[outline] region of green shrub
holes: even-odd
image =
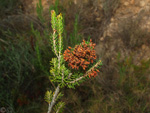
[[[24,40],[24,37],[22,40],[19,36],[17,40],[16,38],[15,41],[7,41],[7,44],[9,45],[3,44],[1,44],[0,53],[1,62],[0,63],[0,71],[1,75],[0,90],[4,92],[1,92],[0,101],[0,105],[5,107],[9,107],[14,110],[12,111],[15,112],[20,112],[24,113],[27,109],[26,108],[27,105],[28,107],[32,105],[31,98],[32,98],[29,94],[28,92],[31,91],[37,87],[39,86],[33,85],[32,86],[33,89],[30,89],[31,85],[31,82],[35,82],[36,85],[38,81],[36,79],[41,76],[39,74],[38,76],[35,74],[40,73],[40,71],[39,69],[37,73],[37,66],[36,68],[34,64],[35,62],[35,54],[34,54],[29,42]],[[33,111],[37,109],[37,107],[26,111],[29,112],[35,112]],[[37,91],[38,90],[33,90],[36,92],[31,92],[32,95],[35,95]],[[32,101],[36,100],[37,97],[34,97],[36,98]]]
[[[0,5],[0,12],[1,18],[2,18],[7,15],[14,14],[12,13],[16,13],[16,12],[19,8],[20,3],[21,4],[20,0],[1,0]]]
[[[95,43],[94,45],[90,39],[90,42],[83,40],[83,42],[81,44],[77,45],[73,48],[69,47],[63,52],[63,37],[62,35],[64,27],[63,26],[63,18],[61,14],[58,15],[58,17],[53,9],[51,12],[51,21],[53,32],[51,38],[50,36],[50,40],[53,53],[54,51],[55,57],[56,58],[52,58],[51,63],[50,74],[50,80],[57,85],[57,87],[53,93],[51,90],[46,92],[45,99],[49,106],[48,109],[48,113],[51,113],[54,105],[55,105],[55,112],[60,112],[61,110],[64,106],[64,102],[61,102],[61,101],[56,104],[56,103],[63,95],[60,91],[60,89],[64,88],[64,86],[67,86],[69,88],[75,88],[75,86],[84,81],[86,78],[91,77],[95,77],[99,71],[95,68],[100,68],[100,65],[102,65],[101,60],[98,61],[93,63],[93,59],[94,61],[96,59],[94,47],[95,47]],[[66,62],[68,62],[68,66],[67,67]],[[80,65],[75,64],[78,62]],[[73,61],[74,63],[71,62]],[[80,67],[81,65],[81,69]]]

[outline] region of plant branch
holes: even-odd
[[[51,103],[49,104],[48,111],[47,113],[51,113],[53,107],[56,102],[56,99],[58,95],[59,91],[60,90],[59,85],[58,85],[53,96]]]
[[[59,113],[60,109],[63,105],[59,105],[61,106],[57,109],[56,113]]]
[[[58,57],[59,63],[58,67],[60,70],[60,65],[61,53],[61,34],[59,34],[59,59]]]
[[[56,48],[56,42],[55,38],[56,30],[54,30],[53,35],[53,43],[54,51],[57,57],[58,58],[59,58],[58,55]]]
[[[73,73],[69,73],[68,79],[70,79],[70,78],[72,74]]]
[[[98,62],[85,73],[86,74],[68,83],[74,83],[82,79],[88,75],[89,73],[90,71],[91,73],[91,70],[98,66],[99,64],[100,66],[101,61],[101,60]]]
[[[8,43],[2,39],[0,39],[0,41],[8,45]]]
[[[63,84],[64,76],[64,70],[62,70],[62,82]]]

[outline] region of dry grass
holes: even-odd
[[[65,94],[68,100],[74,100],[69,102],[66,107],[69,108],[73,108],[69,110],[73,113],[79,112],[84,113],[130,113],[128,112],[137,113],[145,113],[150,112],[149,106],[150,98],[149,92],[150,88],[149,89],[150,85],[149,80],[147,80],[147,75],[149,72],[150,65],[149,64],[150,61],[144,62],[143,62],[141,66],[137,66],[132,63],[133,59],[131,58],[127,58],[126,60],[122,61],[118,60],[117,65],[117,70],[112,69],[108,71],[103,71],[98,78],[88,81],[84,83],[79,87],[77,87],[75,91],[67,90],[64,91],[68,94]],[[66,108],[66,112],[69,113],[67,110]],[[74,95],[76,97],[71,97]]]
[[[104,14],[107,18],[113,17],[112,16],[115,12],[119,6],[120,4],[120,0],[103,0],[103,4],[102,2],[103,6]]]
[[[102,56],[104,60],[104,65],[99,76],[95,79],[90,80],[83,83],[80,87],[76,87],[76,90],[68,89],[63,90],[65,95],[63,99],[66,103],[65,113],[150,113],[150,94],[149,96],[150,86],[149,80],[148,78],[150,65],[150,61],[141,61],[141,66],[133,65],[134,56],[128,56],[125,60],[120,60],[122,56],[119,59],[114,63],[111,62],[111,57],[118,58],[117,57],[110,55],[110,58],[106,55]],[[0,58],[4,59],[0,63],[3,79],[0,79],[1,83],[7,80],[7,86],[13,86],[7,77],[9,75],[19,75],[15,77],[21,77],[20,82],[23,84],[19,84],[17,89],[13,92],[15,97],[19,96],[18,95],[18,91],[22,95],[27,93],[23,90],[25,85],[28,91],[27,97],[32,95],[41,97],[36,93],[40,89],[48,87],[47,83],[43,84],[43,78],[41,83],[41,76],[43,76],[43,71],[40,67],[36,56],[36,52],[32,49],[30,41],[30,36],[34,34],[32,32],[31,34],[30,23],[33,22],[35,28],[42,34],[43,38],[48,37],[43,35],[43,31],[45,27],[37,18],[32,16],[22,14],[18,16],[12,16],[1,21],[0,26],[1,30],[0,44],[0,48],[1,51]],[[72,1],[68,0],[59,5],[59,11],[63,11],[66,15],[65,19],[66,23],[65,22],[67,32],[66,36],[68,41],[70,37],[70,33],[75,30],[72,26],[76,26],[74,22],[75,18],[75,13],[78,13],[78,24],[82,24],[79,27],[79,34],[75,32],[73,33],[79,38],[81,38],[77,35],[81,34],[85,36],[85,40],[89,35],[96,41],[98,40],[99,36],[101,36],[109,19],[115,11],[119,6],[119,0],[112,0],[114,1],[107,0],[102,4],[104,9],[102,10],[98,8],[98,4],[95,4],[94,0],[82,1],[83,4],[79,4]],[[119,31],[115,31],[114,37],[121,39],[124,45],[125,49],[135,49],[141,47],[142,44],[149,44],[149,34],[146,29],[141,29],[142,22],[140,16],[136,19],[130,18],[119,23]],[[49,60],[52,56],[50,52],[47,39],[44,39],[40,47],[40,54],[42,58],[42,63],[48,71],[49,67]],[[28,110],[31,106],[36,107],[34,102],[30,101],[32,103],[27,108]],[[42,102],[37,101],[37,106],[40,105],[35,109],[39,109]],[[6,89],[6,83],[3,88],[1,87],[4,85],[0,85],[1,89]],[[14,102],[10,104],[17,106],[17,103]],[[36,40],[38,40],[38,37],[34,36],[32,37]],[[6,92],[0,94],[1,98]],[[4,49],[6,49],[8,53],[4,53]],[[18,78],[16,80],[14,76],[13,80],[17,82]],[[24,106],[18,109],[24,110]],[[29,112],[38,112],[37,110],[33,111],[32,110]],[[9,28],[10,32],[5,29]],[[39,100],[43,100],[42,96]],[[13,47],[15,50],[11,51]],[[44,110],[47,111],[46,107]],[[21,68],[19,67],[21,64]],[[72,39],[75,40],[76,38]]]
[[[129,49],[133,49],[141,47],[144,44],[148,44],[150,41],[149,37],[150,35],[149,31],[148,33],[148,28],[143,28],[144,23],[145,25],[143,18],[141,18],[145,15],[139,15],[139,16],[135,18],[131,17],[125,19],[121,21],[118,25],[118,31],[115,31],[114,33],[114,37],[121,38],[122,42],[124,43],[124,47]]]

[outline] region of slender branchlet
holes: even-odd
[[[56,99],[58,95],[59,91],[60,90],[59,85],[58,85],[54,93],[51,103],[49,104],[48,111],[47,113],[51,113],[53,107],[56,102]]]
[[[56,41],[57,35],[56,33],[57,29],[56,31],[57,24],[57,20],[55,11],[52,10],[51,13],[51,20],[53,32],[52,37],[52,39],[50,39],[53,47],[53,50],[55,54],[57,57],[58,59],[58,56],[59,58],[58,53],[56,45]]]
[[[63,27],[63,19],[61,14],[60,13],[57,17],[57,23],[58,21],[57,27],[58,35],[58,39],[59,43],[58,41],[59,45],[59,58],[58,56],[59,63],[58,68],[60,72],[60,66],[61,62],[60,59],[61,61],[61,56],[63,48],[62,44],[63,38],[62,39]]]
[[[93,60],[97,59],[96,58],[96,54],[94,48],[96,44],[92,43],[91,39],[90,42],[83,40],[83,41],[80,45],[76,45],[74,48],[68,47],[70,50],[68,49],[63,52],[63,35],[62,35],[64,30],[63,23],[63,18],[61,14],[58,15],[58,17],[53,9],[51,12],[51,23],[53,32],[51,37],[50,38],[52,49],[54,53],[56,56],[56,58],[52,58],[51,63],[50,71],[51,77],[50,75],[50,80],[56,84],[57,84],[57,87],[54,92],[48,90],[45,96],[46,103],[47,101],[49,105],[48,108],[48,112],[46,113],[51,113],[53,109],[54,110],[58,113],[63,108],[64,104],[63,102],[56,102],[59,100],[62,95],[60,91],[60,89],[66,86],[70,88],[74,88],[74,86],[78,84],[79,81],[85,80],[88,76],[89,74],[89,77],[95,77],[99,71],[95,68],[97,68],[102,64],[100,59],[97,63],[93,64]],[[80,67],[80,71],[78,73],[77,69],[79,69]],[[69,64],[67,67],[67,63],[69,62]],[[52,108],[55,106],[55,109]],[[88,65],[91,64],[93,65]],[[77,70],[72,70],[75,69]]]
[[[97,67],[101,64],[101,60],[98,62],[92,67],[82,76],[73,80],[74,81],[68,82],[70,83],[74,83],[82,79],[88,75],[91,71],[92,70]]]

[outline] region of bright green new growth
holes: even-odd
[[[52,95],[53,97],[52,91],[47,91],[45,95],[45,98],[44,98],[47,103],[50,104],[50,103],[52,99]]]
[[[50,79],[53,83],[58,86],[57,87],[54,92],[50,91],[47,91],[45,97],[45,101],[49,104],[48,111],[47,113],[51,113],[52,109],[56,112],[57,113],[61,112],[65,104],[62,102],[58,102],[56,105],[56,103],[63,95],[64,94],[60,93],[60,88],[62,88],[65,86],[69,87],[70,88],[75,88],[75,85],[79,85],[79,82],[83,82],[85,79],[89,77],[87,76],[91,70],[92,70],[99,67],[101,64],[102,66],[101,60],[89,66],[88,70],[87,71],[83,73],[83,71],[78,70],[77,72],[75,71],[72,72],[71,69],[70,69],[65,65],[66,63],[63,57],[63,39],[62,35],[63,31],[63,19],[61,14],[58,15],[58,17],[53,9],[51,12],[51,20],[52,28],[53,32],[51,37],[50,35],[50,42],[52,47],[52,51],[53,51],[56,57],[51,59],[50,63],[51,67],[50,68],[50,75],[51,73]],[[53,108],[54,104],[55,105],[54,110]]]
[[[71,88],[74,88],[74,85],[78,84],[77,82],[71,83],[71,81],[72,81],[76,78],[80,77],[83,74],[81,74],[77,72],[73,74],[74,73],[71,73],[70,69],[68,69],[65,65],[65,61],[64,61],[62,53],[63,49],[63,39],[62,35],[63,31],[63,19],[61,14],[57,16],[56,15],[55,11],[53,9],[51,12],[51,21],[53,32],[52,36],[50,37],[50,41],[52,46],[52,50],[55,54],[57,58],[52,58],[52,60],[50,62],[51,65],[50,72],[52,76],[50,78],[51,81],[56,83],[60,83],[58,84],[63,87],[63,86],[67,86]],[[80,76],[78,75],[80,74]]]

